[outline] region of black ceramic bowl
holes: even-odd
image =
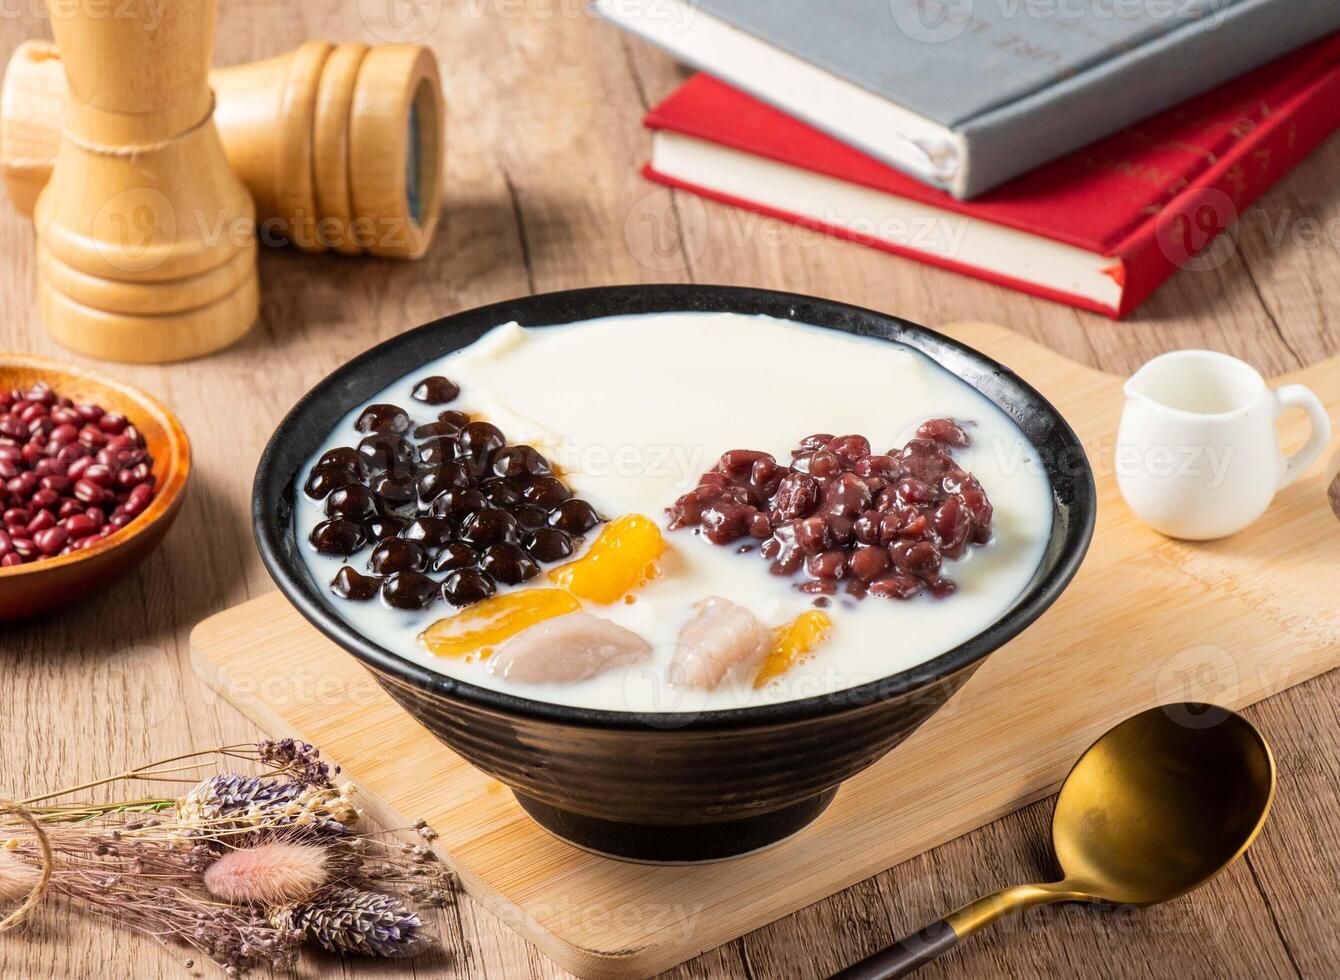
[[[1092,534],[1097,506],[1092,474],[1077,438],[1061,416],[1041,395],[998,363],[942,335],[891,316],[826,300],[747,288],[667,285],[600,288],[530,297],[456,314],[393,338],[352,360],[308,392],[282,422],[262,456],[253,491],[253,521],[261,555],[281,590],[317,629],[362,661],[386,691],[425,727],[464,758],[510,787],[523,807],[545,828],[581,846],[620,857],[656,861],[709,860],[752,851],[798,831],[824,810],[841,782],[870,765],[908,736],[969,678],[985,657],[1031,624],[1062,592],[1080,565]],[[339,619],[324,584],[310,580],[295,537],[292,512],[304,465],[341,417],[390,383],[433,359],[467,345],[498,324],[514,320],[533,328],[605,316],[668,311],[721,311],[766,315],[903,343],[922,352],[985,395],[1013,418],[1046,466],[1055,502],[1051,538],[1037,573],[1010,610],[981,633],[927,663],[863,686],[804,700],[693,714],[650,714],[582,709],[529,700],[451,679],[392,653]]]

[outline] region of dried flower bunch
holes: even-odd
[[[184,944],[220,965],[230,978],[254,967],[290,967],[303,943],[313,943],[333,952],[383,957],[415,956],[434,942],[415,907],[440,907],[451,899],[454,881],[426,846],[436,835],[421,821],[413,827],[422,844],[361,831],[362,815],[353,801],[353,787],[308,744],[288,739],[192,753],[22,802],[24,821],[0,817],[0,913],[30,897],[48,871],[45,894],[159,939]],[[182,797],[144,797],[104,802],[50,802],[103,785],[159,779],[194,783]],[[263,770],[259,774],[223,773],[195,780],[208,757],[243,760]]]

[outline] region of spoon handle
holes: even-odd
[[[1010,887],[982,897],[931,925],[874,954],[833,976],[830,980],[889,980],[906,976],[953,947],[959,942],[1003,916],[1032,906],[1060,901],[1082,900],[1086,897],[1066,881],[1053,884],[1022,885]]]
[[[948,921],[942,919],[917,932],[903,938],[896,943],[837,973],[829,980],[890,980],[906,976],[953,947],[958,941],[958,935]]]

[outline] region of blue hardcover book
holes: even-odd
[[[1340,29],[1340,0],[593,0],[596,12],[665,48],[678,57],[925,182],[965,199],[1193,96],[1306,43]]]

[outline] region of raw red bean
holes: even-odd
[[[39,510],[35,516],[30,520],[26,526],[27,531],[32,535],[55,526],[56,522],[55,516],[48,510]]]
[[[128,421],[125,416],[118,413],[106,413],[97,422],[98,426],[102,431],[111,435],[117,435],[122,433],[128,427]]]
[[[7,567],[88,548],[127,523],[147,508],[154,492],[155,480],[143,436],[124,415],[107,412],[93,404],[77,404],[58,395],[49,385],[37,384],[26,391],[0,390],[0,527],[0,561]]]
[[[98,532],[100,524],[87,515],[80,513],[67,518],[64,523],[64,527],[72,538],[81,538]]]
[[[33,542],[41,552],[48,556],[57,555],[66,544],[68,540],[68,533],[65,528],[58,526],[53,526],[34,534]]]
[[[150,494],[138,492],[142,489],[148,489],[141,483],[119,507],[119,512],[129,517],[137,516],[147,508],[150,501]]]
[[[24,471],[6,483],[6,487],[11,496],[24,501],[28,500],[37,489],[38,479],[31,471]]]
[[[120,470],[115,477],[115,483],[117,487],[127,489],[142,485],[149,476],[150,472],[148,464],[139,463]]]
[[[58,451],[56,458],[67,464],[67,474],[74,478],[78,476],[74,471],[77,465],[81,472],[91,463],[88,448],[77,442],[63,447]]]
[[[83,479],[104,487],[111,486],[115,479],[115,475],[111,467],[103,463],[95,463],[84,470]]]
[[[31,423],[40,418],[47,416],[47,410],[45,406],[33,403],[29,405],[22,411],[17,416],[21,422],[31,425]]]
[[[106,491],[97,483],[85,478],[76,482],[73,491],[75,497],[86,504],[100,504],[106,497]]]

